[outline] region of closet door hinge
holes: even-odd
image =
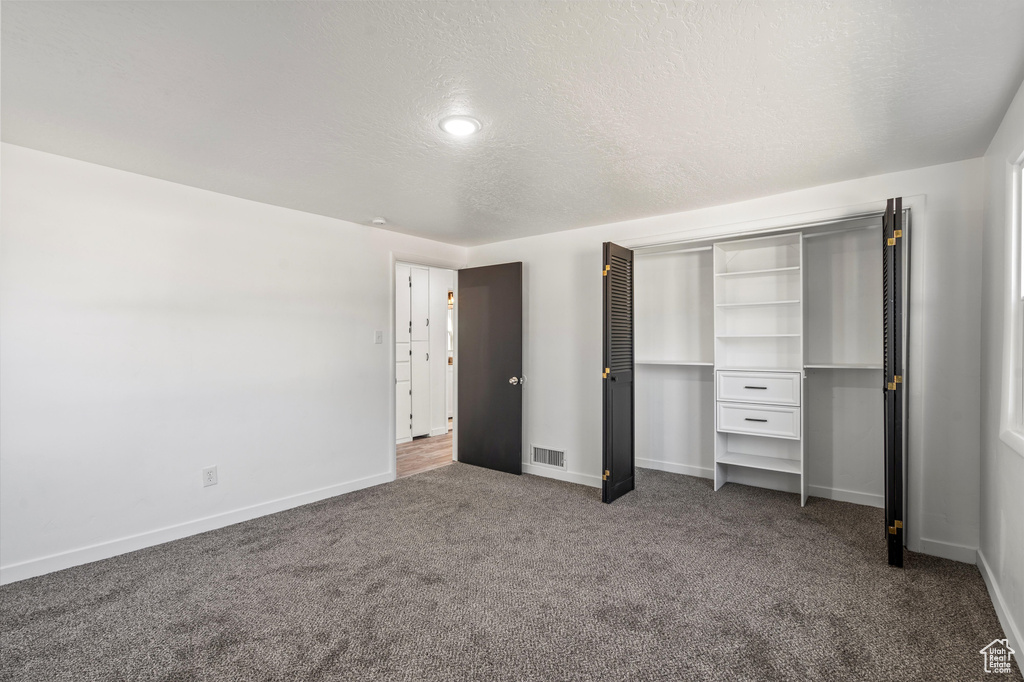
[[[895,375],[892,382],[887,383],[887,390],[896,390],[896,385],[902,383],[903,379],[901,375]]]
[[[607,378],[610,373],[610,368],[606,367],[603,372],[602,377],[603,378]]]
[[[894,521],[894,525],[889,527],[888,530],[889,534],[894,535],[897,533],[897,529],[901,529],[904,527],[901,520]]]
[[[896,242],[896,239],[902,238],[903,234],[903,230],[894,230],[893,237],[888,238],[887,243],[888,246],[894,246]]]
[[[603,276],[607,276],[610,270],[611,265],[605,265],[603,270],[602,273]]]
[[[610,471],[606,469],[602,477],[602,480],[608,480],[610,476]]]

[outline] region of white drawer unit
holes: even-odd
[[[718,371],[717,376],[717,400],[724,401],[780,405],[800,405],[801,374],[797,372],[760,372]]]
[[[773,438],[800,439],[800,407],[791,407],[741,404],[735,403],[719,402],[717,406],[718,431],[729,433],[746,434]]]

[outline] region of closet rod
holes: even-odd
[[[804,240],[813,238],[861,230],[866,230],[879,229],[882,224],[877,224],[873,225],[866,225],[850,228],[844,228],[833,230],[820,232],[806,233],[803,236]]]
[[[707,246],[686,248],[684,249],[677,249],[666,251],[660,251],[649,253],[640,252],[636,255],[645,256],[654,256],[672,254],[688,253],[705,251],[709,251],[713,249],[713,246],[709,245]]]

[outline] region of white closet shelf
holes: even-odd
[[[725,452],[718,455],[716,463],[742,466],[752,468],[798,474],[801,474],[801,462],[797,460],[729,452]]]
[[[738,277],[758,275],[764,275],[789,272],[795,272],[800,270],[800,266],[789,266],[791,267],[771,268],[767,269],[747,270],[740,271],[715,273],[715,277]]]
[[[716,338],[723,339],[756,338],[799,338],[801,334],[726,334],[724,335],[716,335]]]
[[[805,369],[851,369],[874,370],[882,370],[883,366],[879,364],[849,363],[820,363],[804,364]]]
[[[681,366],[714,366],[714,362],[710,361],[705,362],[701,361],[662,360],[646,360],[635,360],[636,364],[641,365],[658,365]]]
[[[723,308],[739,308],[748,307],[771,306],[793,305],[801,303],[801,301],[797,299],[792,300],[760,301],[759,302],[739,303],[720,303],[716,304],[716,307]]]
[[[740,366],[717,365],[715,370],[726,371],[745,371],[768,372],[782,372],[786,373],[801,372],[801,367],[758,366],[754,366],[748,364]]]

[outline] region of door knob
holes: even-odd
[[[514,376],[509,379],[509,384],[513,385],[517,385],[519,382],[519,378]]]

